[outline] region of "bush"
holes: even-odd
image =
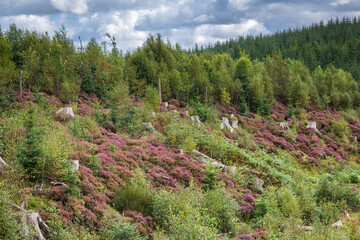
[[[156,106],[158,106],[160,101],[159,98],[158,90],[155,88],[149,85],[148,85],[145,90],[144,102],[149,106],[150,106],[151,109],[155,109]]]
[[[151,202],[153,193],[149,182],[146,181],[144,173],[139,170],[135,173],[135,177],[126,183],[126,185],[116,192],[115,199],[115,208],[119,211],[132,210],[136,211],[141,212],[143,216],[150,216],[152,212],[152,206]]]
[[[218,111],[214,108],[210,107],[208,107],[204,104],[200,102],[196,101],[192,101],[191,100],[190,105],[192,108],[192,115],[196,115],[199,116],[202,122],[213,123],[218,119],[219,119],[219,115]]]
[[[327,174],[321,176],[315,194],[317,201],[320,202],[324,201],[336,203],[343,201],[345,201],[349,208],[357,211],[360,207],[360,196],[357,190],[349,188],[345,185],[341,185],[329,175]]]
[[[225,189],[221,187],[216,188],[208,191],[204,194],[204,198],[202,202],[202,208],[203,214],[210,216],[212,218],[216,219],[215,226],[223,233],[227,233],[231,236],[234,237],[236,233],[236,225],[238,221],[236,215],[239,211],[239,207],[235,199],[231,197],[231,196]]]
[[[186,239],[193,240],[216,239],[217,231],[215,227],[217,219],[208,214],[205,209],[200,208],[203,196],[200,190],[191,184],[190,187],[186,188],[180,187],[176,192],[161,190],[154,195],[153,200],[153,217],[157,224],[163,228],[168,234],[170,239]]]
[[[11,210],[10,197],[9,192],[8,192],[4,189],[5,187],[6,182],[1,181],[0,184],[0,239],[9,239],[13,240],[20,239],[18,232],[20,228],[19,224],[15,221],[15,216]]]

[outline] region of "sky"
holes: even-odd
[[[10,24],[15,23],[18,27],[41,32],[47,32],[52,35],[64,25],[68,35],[76,43],[80,37],[85,45],[93,36],[98,42],[109,41],[105,34],[109,33],[115,39],[119,48],[124,51],[133,50],[141,46],[149,35],[159,33],[172,44],[178,43],[185,49],[192,48],[195,44],[204,45],[242,36],[274,33],[280,30],[305,26],[321,21],[326,21],[332,18],[347,16],[360,16],[360,0],[178,0],[46,0],[0,0],[0,24],[3,31],[8,29]]]

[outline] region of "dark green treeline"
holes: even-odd
[[[23,71],[23,88],[29,88],[33,91],[40,91],[59,96],[62,101],[69,102],[76,100],[78,92],[94,93],[99,97],[115,101],[124,94],[132,94],[141,97],[156,90],[157,78],[161,79],[163,100],[172,98],[188,102],[192,100],[205,102],[207,90],[209,103],[233,104],[239,106],[240,113],[253,112],[267,115],[269,111],[269,106],[277,101],[288,105],[309,107],[314,106],[322,108],[329,107],[340,109],[356,107],[360,104],[358,85],[350,73],[330,65],[314,63],[312,67],[308,68],[308,62],[294,59],[304,59],[295,54],[290,57],[287,50],[274,51],[278,48],[266,43],[281,37],[299,34],[312,35],[308,33],[315,30],[311,28],[294,31],[289,35],[280,33],[271,38],[257,38],[244,40],[248,45],[251,41],[258,44],[259,52],[272,53],[269,55],[257,56],[251,48],[245,52],[229,45],[217,45],[217,47],[227,47],[232,53],[214,53],[210,51],[221,52],[210,49],[201,53],[196,52],[188,53],[177,44],[173,46],[164,42],[160,35],[150,36],[142,46],[133,52],[124,54],[118,49],[115,39],[108,34],[108,42],[98,43],[94,38],[85,46],[76,47],[63,27],[51,37],[46,33],[29,32],[11,25],[8,31],[0,33],[0,87],[17,91],[19,87],[19,71]],[[327,29],[342,23],[334,22],[326,26],[320,25],[315,28]],[[296,52],[302,52],[309,48],[303,43]],[[348,55],[358,55],[353,48],[347,48]],[[319,59],[328,59],[325,52],[319,51]],[[308,39],[307,45],[313,46],[313,37],[303,37]],[[335,44],[340,37],[338,32],[333,37]],[[251,54],[262,59],[257,61]],[[355,41],[355,37],[349,37],[350,41]],[[343,58],[342,54],[337,57]]]

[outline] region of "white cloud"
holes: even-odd
[[[52,5],[59,10],[63,12],[68,12],[76,14],[82,14],[87,13],[88,9],[87,2],[87,0],[51,0]]]
[[[243,22],[236,24],[222,24],[216,25],[204,24],[199,26],[195,28],[194,33],[194,42],[200,44],[214,43],[214,42],[227,40],[230,38],[234,38],[240,35],[240,36],[253,35],[262,33],[266,34],[270,32],[264,27],[263,23],[260,23],[255,20],[249,19],[251,20],[244,20]]]
[[[0,18],[0,22],[2,23],[2,26],[8,26],[13,23],[14,23],[20,28],[25,28],[29,30],[41,32],[46,32],[46,31],[50,34],[52,34],[58,28],[56,22],[51,20],[49,16],[26,15],[17,15],[19,16],[14,16],[4,17]]]
[[[102,36],[102,40],[107,40],[106,33],[108,33],[112,36],[114,36],[118,43],[119,48],[124,50],[133,49],[141,45],[146,39],[148,35],[148,32],[135,30],[135,25],[139,19],[143,16],[149,12],[141,9],[140,11],[115,12],[111,14],[108,13],[107,16],[102,16],[98,18],[101,22],[98,28],[97,27],[97,32]]]

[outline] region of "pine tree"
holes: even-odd
[[[37,127],[34,119],[35,113],[35,109],[32,105],[28,110],[28,115],[25,124],[26,131],[24,144],[19,148],[19,152],[17,156],[18,160],[24,168],[26,172],[28,172],[32,180],[36,180],[39,176],[36,168],[39,161],[40,161],[42,149],[43,149],[41,141],[41,136],[43,132],[42,128]]]

